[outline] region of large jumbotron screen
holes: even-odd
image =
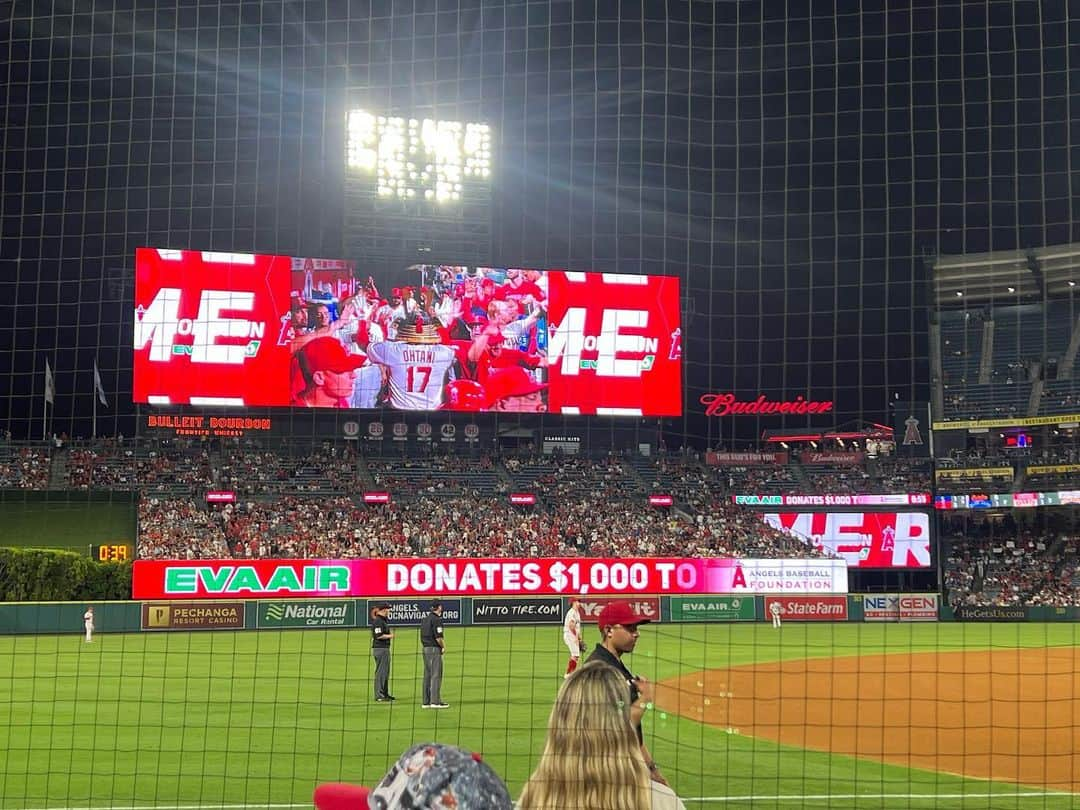
[[[525,412],[610,415],[678,416],[682,411],[679,287],[678,278],[515,268],[414,265],[377,280],[349,261],[143,248],[136,253],[134,401],[158,405],[259,406]]]

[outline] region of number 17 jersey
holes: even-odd
[[[368,359],[389,368],[389,385],[391,406],[404,410],[436,410],[442,405],[444,383],[455,359],[455,352],[450,346],[442,344],[415,344],[393,341],[386,341],[369,346]]]

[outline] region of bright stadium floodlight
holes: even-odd
[[[491,176],[491,135],[489,125],[481,123],[380,116],[358,109],[348,112],[346,127],[346,160],[348,169],[374,175],[377,196],[405,199],[421,198],[441,203],[461,200],[465,181],[482,182]]]

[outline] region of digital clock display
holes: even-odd
[[[92,547],[91,552],[91,556],[100,561],[105,562],[119,562],[128,561],[133,559],[132,547],[127,544],[121,544],[104,544]]]

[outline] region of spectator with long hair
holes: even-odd
[[[619,672],[605,663],[592,661],[577,669],[563,684],[550,714],[546,739],[540,761],[525,785],[517,806],[518,810],[686,810],[685,805],[669,787],[653,780],[632,719],[632,712],[640,713],[644,707],[631,707],[628,684]]]

